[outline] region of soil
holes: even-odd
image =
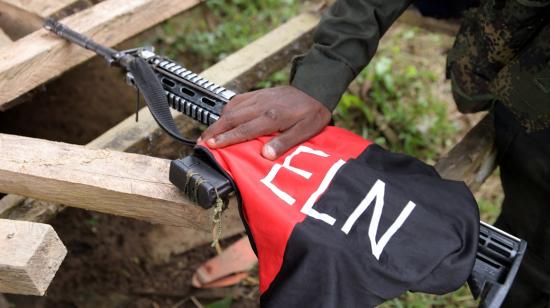
[[[157,264],[149,257],[147,235],[155,226],[148,223],[131,219],[70,208],[63,212],[50,222],[68,249],[68,254],[49,289],[45,297],[7,296],[8,300],[18,307],[79,307],[83,308],[104,307],[197,307],[190,299],[192,295],[203,303],[208,303],[227,296],[235,299],[233,307],[257,307],[257,287],[253,285],[213,290],[197,290],[190,286],[191,277],[198,266],[207,259],[215,256],[216,252],[209,244],[198,247],[183,254],[173,255],[168,262]],[[241,236],[222,241],[222,246],[226,246]]]

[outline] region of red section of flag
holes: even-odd
[[[342,160],[346,161],[359,155],[371,142],[345,130],[334,127],[327,127],[321,133],[300,145],[304,149],[313,149],[317,154],[298,152],[298,147],[293,148],[275,161],[267,160],[261,156],[261,147],[273,137],[263,137],[239,144],[220,149],[211,150],[218,163],[231,175],[238,187],[243,200],[243,211],[256,245],[259,261],[260,285],[260,292],[265,292],[281,268],[287,242],[295,225],[303,221],[306,217],[301,211],[303,205],[319,187],[328,171],[337,161]],[[284,165],[285,159],[294,153],[290,162],[291,168],[279,167],[275,165]],[[266,176],[271,172],[276,175],[269,182],[273,184],[270,188],[266,183]],[[293,168],[305,171],[300,176]],[[281,191],[288,197],[283,199]],[[273,168],[279,169],[277,173],[273,172]],[[303,177],[306,172],[310,177]],[[274,190],[279,190],[278,195]]]

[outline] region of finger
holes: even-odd
[[[241,108],[237,109],[232,112],[223,115],[205,131],[202,133],[201,138],[210,144],[214,140],[210,140],[216,136],[232,129],[257,117],[257,111],[252,107]],[[215,146],[213,143],[211,146]]]
[[[234,128],[215,137],[215,147],[223,147],[238,143],[247,141],[255,138],[261,136],[267,135],[277,131],[278,130],[276,126],[271,124],[264,118],[259,117],[254,119],[250,121],[237,126]]]
[[[253,92],[249,92],[242,94],[237,95],[230,100],[223,108],[222,110],[222,114],[226,113],[238,106],[238,107],[255,102],[254,98],[256,95],[255,91]]]
[[[253,92],[248,92],[236,95],[230,100],[229,104],[233,104],[237,105],[253,97],[257,94],[257,91],[251,91]]]
[[[262,155],[269,160],[273,160],[277,158],[296,145],[305,141],[317,134],[322,128],[322,126],[312,129],[311,127],[312,125],[319,126],[319,125],[304,121],[300,121],[279,135],[271,139],[262,149]]]

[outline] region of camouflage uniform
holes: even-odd
[[[501,178],[505,194],[502,210],[496,225],[528,241],[528,252],[513,288],[504,307],[549,307],[550,279],[550,0],[525,0],[484,1],[481,6],[468,12],[448,57],[447,74],[453,84],[453,95],[460,111],[472,112],[491,108],[495,118],[496,138]]]
[[[528,241],[528,252],[506,303],[507,307],[550,307],[550,0],[482,0],[480,6],[467,12],[454,45],[448,56],[447,75],[451,80],[454,99],[462,112],[472,112],[490,109],[495,118],[496,140],[499,155],[498,159],[505,197],[501,214],[497,222],[498,226]],[[338,0],[324,16],[315,33],[313,47],[307,54],[296,59],[291,74],[291,84],[312,96],[333,110],[349,84],[368,63],[376,51],[379,39],[394,21],[410,4],[411,0]]]
[[[447,75],[452,81],[454,98],[461,111],[470,112],[488,109],[495,100],[502,102],[529,132],[550,127],[550,0],[493,0],[484,2],[480,7],[467,12],[453,48],[449,54]]]

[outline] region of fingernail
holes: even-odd
[[[263,153],[262,153],[264,157],[271,160],[275,159],[276,154],[275,150],[272,146],[268,145],[265,145],[263,148]]]
[[[216,146],[216,142],[214,138],[211,138],[206,141],[209,146],[214,147]]]
[[[197,139],[197,143],[201,143],[202,141],[202,137],[200,137]]]

